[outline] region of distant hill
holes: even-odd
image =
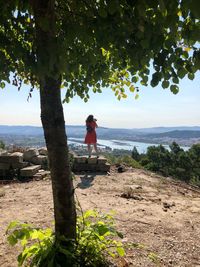
[[[121,139],[125,137],[129,139],[133,137],[138,136],[149,134],[161,134],[163,133],[169,135],[169,132],[171,132],[171,135],[180,135],[182,134],[190,136],[196,136],[194,135],[200,133],[200,126],[186,127],[188,126],[181,126],[179,127],[164,127],[142,128],[135,128],[131,129],[121,128],[113,128],[99,127],[97,131],[98,131],[98,134],[99,138],[103,138],[110,139],[112,138],[117,139]],[[32,136],[43,135],[43,129],[42,127],[32,126],[16,126],[0,125],[0,134],[17,135],[27,135]],[[67,135],[70,137],[82,137],[85,133],[85,126],[79,125],[75,126],[71,125],[67,125],[66,127]]]
[[[174,131],[200,131],[200,126],[178,126],[176,127],[160,127],[144,128],[133,128],[133,131],[136,131],[142,133],[162,133]]]
[[[156,138],[163,138],[165,137],[177,139],[176,138],[186,139],[193,138],[200,138],[200,131],[196,131],[190,130],[192,131],[186,130],[176,130],[172,131],[163,133],[155,134],[150,134],[146,135],[149,137]]]

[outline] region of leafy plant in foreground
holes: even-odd
[[[55,235],[50,228],[44,229],[35,228],[29,224],[17,222],[18,221],[11,222],[7,229],[8,239],[9,243],[13,246],[17,243],[20,242],[23,248],[18,257],[18,266],[28,266],[32,267],[36,266],[45,267],[67,266],[80,267],[89,267],[108,266],[109,262],[108,257],[125,256],[125,251],[121,242],[112,238],[117,236],[117,237],[122,238],[122,234],[115,230],[113,216],[109,214],[101,215],[96,211],[92,210],[88,210],[77,218],[77,241],[69,240],[62,236],[58,239],[55,238]]]

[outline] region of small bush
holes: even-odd
[[[0,149],[5,149],[5,145],[3,141],[0,140]]]
[[[112,164],[125,164],[130,167],[137,168],[141,168],[141,167],[140,163],[135,160],[130,156],[129,155],[119,156],[118,157],[111,154],[107,154],[106,157],[109,163]]]
[[[58,266],[62,267],[66,266],[75,267],[92,267],[109,266],[108,257],[124,256],[125,252],[121,242],[113,238],[116,237],[123,237],[119,232],[115,230],[113,217],[109,214],[101,215],[97,211],[89,210],[77,218],[77,240],[75,241],[70,240],[70,242],[63,237],[58,240],[50,228],[44,230],[36,228],[28,224],[16,222],[11,222],[7,229],[8,239],[9,243],[14,246],[19,240],[23,248],[22,252],[18,255],[18,266],[43,267],[54,267]]]

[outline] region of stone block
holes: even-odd
[[[87,160],[88,164],[96,164],[97,162],[97,157],[91,156],[93,157],[88,158]]]
[[[29,149],[23,153],[24,160],[30,162],[32,158],[39,155],[39,153],[37,149],[33,148]]]
[[[20,171],[20,175],[23,177],[31,177],[37,173],[40,168],[41,170],[41,166],[39,165],[35,165],[33,166],[29,166],[21,169]]]
[[[0,170],[9,170],[11,165],[9,164],[11,163],[4,163],[0,162]]]
[[[86,171],[94,172],[98,171],[97,168],[97,164],[93,164],[89,163],[91,164],[88,163],[86,167]]]
[[[21,162],[17,163],[11,163],[11,167],[14,169],[21,169],[27,167],[29,163],[27,162]]]
[[[35,180],[39,179],[42,179],[51,174],[50,173],[49,171],[46,171],[42,169],[40,170],[34,175],[33,174],[33,179],[37,179]]]
[[[87,157],[85,156],[75,156],[74,159],[75,162],[80,163],[86,163]]]
[[[15,154],[14,152],[13,154],[7,155],[0,155],[0,163],[11,163],[9,164],[14,163],[22,163],[23,161],[23,155],[12,155]]]
[[[107,159],[101,156],[100,156],[97,161],[98,164],[105,164],[107,161]]]
[[[39,156],[35,156],[29,161],[32,163],[38,165],[43,165],[47,164],[47,156],[41,155],[37,155]]]
[[[102,172],[109,172],[110,170],[111,165],[108,163],[104,163],[106,164],[97,164],[97,171]]]
[[[75,172],[79,172],[87,170],[86,169],[87,164],[86,163],[82,163],[74,162],[72,170]]]
[[[47,156],[48,154],[47,148],[45,147],[38,149],[39,155],[42,155]]]
[[[24,162],[23,161],[23,153],[19,152],[15,152],[10,155],[12,157],[18,158],[20,163]]]
[[[0,169],[3,170],[8,170],[12,168],[13,169],[20,169],[26,167],[28,164],[28,162],[15,162],[13,163],[0,163]]]

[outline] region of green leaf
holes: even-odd
[[[1,81],[0,86],[3,90],[5,88],[5,84],[6,83],[2,82]]]
[[[139,97],[139,94],[136,94],[135,97],[136,101]]]
[[[133,76],[135,77],[132,77],[131,81],[134,83],[137,83],[139,79],[137,76]]]
[[[169,87],[169,81],[163,81],[162,84],[162,86],[164,89]]]
[[[14,246],[18,241],[18,239],[13,235],[9,235],[7,238],[8,241],[11,246]]]
[[[84,214],[83,216],[84,218],[85,219],[89,217],[96,217],[97,216],[97,212],[93,210],[87,210]]]
[[[125,251],[123,247],[117,247],[117,252],[121,258],[122,257],[125,256]]]
[[[19,225],[20,223],[17,221],[12,221],[7,228],[7,231],[5,232],[7,232],[12,229]]]
[[[179,89],[177,85],[172,85],[171,84],[170,89],[173,94],[177,94],[179,91]]]
[[[179,79],[176,77],[175,77],[171,80],[175,83],[178,84],[179,83]]]
[[[184,68],[182,68],[178,70],[177,73],[178,77],[182,79],[183,78],[184,78],[187,72]]]
[[[131,91],[129,92],[134,92],[135,90],[135,88],[132,84],[129,89]]]
[[[188,73],[188,78],[191,80],[193,80],[195,77],[194,73]]]

